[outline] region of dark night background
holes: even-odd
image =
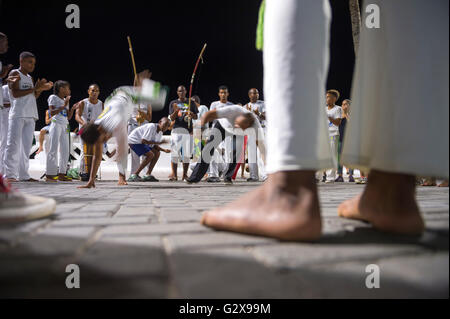
[[[187,87],[197,58],[204,43],[209,43],[205,55],[205,63],[200,67],[193,93],[198,94],[206,106],[217,99],[217,87],[223,84],[230,88],[230,101],[237,103],[247,103],[247,90],[252,87],[259,88],[263,100],[263,76],[262,53],[255,50],[256,30],[260,0],[194,1],[137,1],[131,0],[119,2],[105,1],[34,1],[0,0],[0,31],[8,35],[10,48],[8,53],[0,57],[4,65],[11,63],[18,68],[18,57],[21,51],[32,51],[37,57],[37,64],[32,78],[45,78],[52,81],[62,79],[71,82],[72,96],[71,104],[87,96],[86,90],[91,82],[99,83],[101,90],[100,99],[104,100],[118,86],[132,84],[133,74],[126,36],[131,36],[138,71],[147,68],[153,72],[152,78],[170,87],[170,100],[176,98],[175,88],[182,83]],[[341,100],[349,97],[354,64],[354,56],[348,0],[331,0],[333,19],[331,29],[331,59],[327,87],[338,89],[341,93]],[[80,6],[80,29],[66,29],[65,19],[69,14],[64,11],[70,2]],[[42,94],[38,101],[40,118],[36,129],[41,129],[50,91]],[[168,114],[166,104],[164,111],[154,112],[153,122]],[[72,118],[72,129],[77,126]]]

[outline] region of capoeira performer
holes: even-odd
[[[118,185],[127,185],[126,177],[128,146],[127,123],[132,114],[134,109],[141,103],[151,103],[154,109],[158,110],[163,108],[167,92],[159,83],[149,79],[151,74],[147,69],[137,75],[136,87],[123,86],[115,90],[105,103],[105,109],[95,121],[94,123],[89,123],[82,127],[79,133],[84,142],[88,144],[94,145],[94,153],[90,177],[88,184],[78,188],[90,188],[95,187],[95,178],[102,159],[103,146],[111,137],[115,138],[117,146],[116,155],[116,159],[119,171],[119,180]]]
[[[172,150],[161,148],[159,145],[163,143],[162,141],[163,133],[167,131],[171,123],[171,122],[167,117],[163,117],[158,123],[147,123],[133,130],[131,134],[128,137],[128,142],[132,152],[136,154],[139,158],[143,155],[144,160],[136,170],[132,172],[130,179],[135,181],[140,180],[145,182],[147,181],[152,182],[156,182],[160,181],[151,174],[160,156],[160,152],[170,153]],[[139,177],[140,172],[148,165],[147,175],[142,178]]]
[[[230,184],[237,164],[237,159],[239,159],[243,144],[244,135],[254,135],[256,139],[258,147],[260,148],[261,154],[265,154],[264,139],[257,138],[264,135],[259,121],[255,115],[251,112],[238,105],[231,105],[210,111],[204,114],[201,119],[201,125],[214,121],[216,121],[210,133],[211,134],[202,152],[202,156],[201,160],[194,169],[192,174],[187,180],[188,183],[199,183],[208,170],[212,158],[215,150],[220,143],[225,140],[227,136],[230,136],[230,143],[236,137],[236,144],[227,148],[231,149],[233,154],[228,154],[227,160],[229,164],[224,177],[224,182]]]
[[[35,56],[29,52],[22,52],[20,55],[20,68],[10,72],[12,79],[9,84],[11,105],[9,115],[9,123],[5,163],[5,174],[8,181],[13,182],[18,180],[23,181],[36,182],[37,180],[31,178],[28,172],[29,164],[29,157],[33,140],[35,127],[35,123],[38,119],[37,105],[36,100],[43,91],[49,90],[53,87],[53,83],[43,79],[38,79],[34,84],[30,73],[34,71],[36,60]]]
[[[77,110],[75,115],[75,119],[79,124],[79,130],[86,124],[94,122],[97,118],[103,111],[104,107],[103,102],[98,98],[100,93],[100,87],[96,84],[91,84],[88,89],[88,97],[77,103]],[[81,149],[80,160],[79,173],[81,181],[88,181],[89,179],[90,167],[91,169],[90,162],[92,161],[93,151],[92,146],[88,145],[81,140]]]
[[[372,0],[382,11],[379,29],[362,28],[352,95],[353,119],[349,124],[343,151],[343,163],[351,167],[371,169],[367,185],[362,195],[341,204],[337,211],[341,217],[363,220],[370,223],[378,230],[399,234],[416,235],[424,232],[424,224],[415,196],[415,175],[448,178],[449,174],[449,44],[449,2],[445,0],[428,1],[416,0],[402,0],[390,1]],[[324,93],[329,59],[329,35],[331,9],[327,0],[266,0],[264,24],[264,82],[268,121],[267,134],[268,148],[267,169],[270,174],[267,182],[253,192],[224,207],[203,214],[202,223],[213,228],[289,240],[309,241],[320,238],[322,226],[318,193],[315,178],[315,171],[334,167],[327,136]],[[420,50],[412,50],[420,40]],[[428,106],[424,117],[424,105]]]

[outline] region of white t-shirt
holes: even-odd
[[[162,135],[163,137],[162,131],[158,132],[157,130],[158,126],[156,123],[148,123],[136,128],[136,129],[132,131],[128,137],[128,143],[131,144],[142,144],[142,140],[150,141],[155,142],[161,142],[162,140]]]
[[[25,96],[18,98],[14,98],[10,89],[11,110],[10,108],[9,119],[22,118],[32,118],[36,120],[39,119],[38,115],[36,99],[34,93],[31,93]],[[29,74],[25,75],[17,69],[12,71],[16,71],[20,74],[19,89],[22,90],[26,90],[34,88],[34,86],[32,78]]]
[[[201,122],[201,118],[207,111],[208,113],[208,107],[205,105],[200,105],[198,108],[198,115],[197,113],[198,119],[193,121],[195,127],[200,127]]]
[[[218,118],[218,121],[222,127],[226,130],[231,133],[235,133],[233,129],[234,129],[234,123],[236,118],[241,115],[247,113],[251,113],[254,118],[254,123],[252,126],[257,132],[261,129],[261,125],[256,115],[253,113],[238,105],[230,105],[217,109],[216,113]]]
[[[83,101],[84,103],[84,107],[83,112],[81,117],[85,123],[90,123],[95,121],[102,112],[103,110],[103,103],[100,99],[96,104],[92,104],[89,100],[89,98],[85,98]],[[81,129],[81,124],[80,127]]]
[[[252,103],[250,102],[246,105],[253,111],[257,111],[261,113],[265,113],[266,112],[265,105],[264,101],[260,100],[256,101],[258,102]],[[262,120],[259,116],[259,120],[260,122],[262,127],[265,127],[266,125],[266,120]]]
[[[226,106],[233,105],[234,105],[233,103],[228,101],[229,102],[223,103],[219,101],[216,101],[211,104],[210,109],[211,111],[216,109],[220,109]],[[214,120],[213,123],[214,125],[216,122],[216,120]]]
[[[50,113],[52,109],[55,110],[63,106],[64,106],[64,100],[56,95],[53,94],[48,97],[49,113]],[[68,104],[62,111],[52,117],[52,122],[63,125],[67,125],[68,123]]]
[[[1,97],[3,102],[2,101],[2,105],[0,105],[1,106],[6,104],[10,104],[10,98],[9,89],[8,85],[3,85],[2,88],[2,92],[0,94]],[[10,107],[6,108],[9,112]]]
[[[342,117],[342,109],[340,106],[336,105],[331,109],[328,109],[328,106],[326,107],[327,117],[329,117],[333,119],[341,119]],[[334,124],[328,119],[328,122],[329,136],[334,136],[339,135],[339,126],[338,126]]]

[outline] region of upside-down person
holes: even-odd
[[[233,142],[233,146],[227,149],[232,149],[232,154],[226,154],[229,165],[224,177],[224,182],[231,184],[233,175],[242,149],[242,144],[245,135],[256,135],[256,144],[260,150],[264,161],[265,157],[264,135],[263,130],[259,121],[255,114],[237,105],[228,105],[218,109],[212,110],[204,114],[201,119],[201,125],[217,120],[213,127],[208,141],[202,151],[202,157],[200,162],[198,162],[187,182],[190,183],[197,183],[203,178],[209,167],[215,149],[227,136],[231,135],[236,138]]]
[[[115,138],[117,145],[116,160],[119,171],[119,180],[118,185],[127,185],[126,178],[128,147],[127,123],[131,116],[134,109],[138,107],[139,103],[151,103],[156,108],[162,108],[167,93],[159,83],[149,79],[151,74],[147,69],[136,76],[136,83],[135,87],[125,86],[117,88],[106,101],[104,110],[93,123],[89,123],[83,126],[79,133],[84,142],[88,144],[94,145],[94,153],[89,181],[86,185],[81,186],[78,188],[90,188],[95,187],[95,178],[102,159],[104,143],[108,141],[111,137]]]

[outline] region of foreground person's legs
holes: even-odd
[[[43,218],[52,215],[54,212],[56,207],[56,203],[53,199],[23,194],[12,189],[0,172],[0,225],[3,224],[23,222]]]
[[[363,28],[362,33],[352,95],[353,116],[349,123],[343,150],[343,164],[371,169],[367,187],[362,196],[343,203],[338,210],[340,216],[367,220],[380,230],[405,234],[419,234],[424,228],[414,194],[414,175],[427,176],[448,177],[449,145],[448,136],[449,99],[448,88],[449,83],[448,14],[448,1],[397,0],[399,1],[376,1],[382,11],[379,30]],[[412,50],[416,45],[417,41],[421,42],[420,49]],[[423,109],[423,105],[427,105],[426,117]]]
[[[267,162],[268,180],[261,187],[226,207],[205,213],[202,219],[202,223],[213,228],[267,236],[287,240],[314,240],[321,236],[321,225],[319,203],[314,175],[315,170],[333,167],[329,144],[326,123],[324,91],[328,64],[328,41],[330,17],[330,9],[328,1],[306,0],[301,1],[293,0],[276,1],[266,0],[264,62],[265,74],[264,85],[267,107],[267,141],[268,145]]]
[[[347,218],[363,220],[371,223],[377,229],[388,232],[410,235],[417,235],[424,231],[424,223],[415,199],[415,178],[411,175],[387,173],[380,171],[372,170],[369,176],[367,185],[362,195],[356,197],[341,204],[338,209],[339,216]]]

